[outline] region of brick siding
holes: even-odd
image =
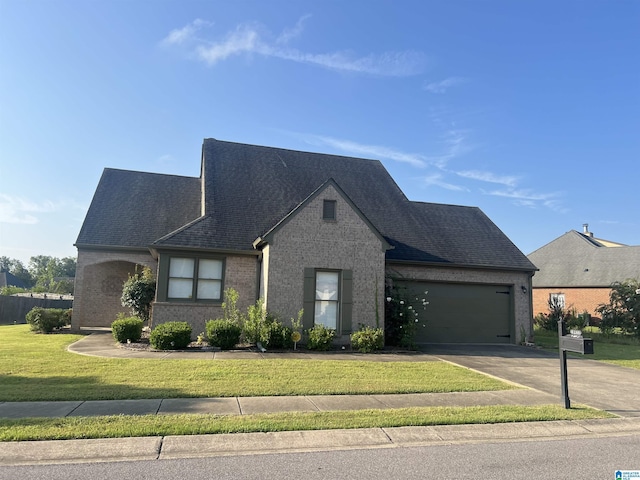
[[[353,270],[353,294],[352,329],[356,330],[360,324],[376,327],[376,309],[380,328],[384,326],[384,268],[385,258],[382,241],[332,185],[327,188],[295,214],[290,220],[275,233],[263,259],[263,274],[265,279],[266,303],[269,311],[276,312],[286,321],[297,316],[297,312],[303,307],[303,284],[305,268]],[[336,221],[322,220],[323,204],[324,199],[336,201]],[[348,343],[350,338],[346,334],[343,338],[337,339],[338,343]]]
[[[533,308],[534,316],[541,313],[548,314],[549,312],[548,302],[550,294],[554,294],[561,293],[565,295],[565,309],[575,308],[577,315],[587,311],[591,315],[593,320],[598,321],[600,317],[595,308],[600,304],[605,304],[609,303],[610,288],[597,287],[589,288],[556,288],[533,288]]]
[[[134,273],[137,265],[150,267],[155,272],[157,263],[150,254],[142,252],[112,252],[97,250],[85,250],[79,249],[77,263],[74,293],[72,323],[71,327],[73,331],[77,331],[82,327],[109,327],[120,312],[130,314],[129,310],[121,305],[122,288],[129,275]]]

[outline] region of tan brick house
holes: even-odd
[[[119,302],[122,283],[137,266],[150,266],[157,274],[157,292],[152,313],[153,325],[174,320],[190,321],[195,333],[203,331],[206,320],[219,317],[224,289],[237,289],[243,310],[262,296],[268,309],[286,320],[303,308],[306,329],[318,322],[336,329],[340,341],[348,341],[348,335],[361,325],[384,326],[385,284],[396,283],[429,290],[428,328],[417,337],[419,342],[517,342],[521,333],[531,333],[531,278],[536,268],[478,208],[409,201],[379,161],[250,145],[204,139],[199,178],[105,169],[77,240],[78,256],[73,327],[109,326],[119,311],[124,311]]]
[[[534,316],[540,313],[549,313],[548,303],[551,297],[555,298],[567,308],[575,308],[577,314],[589,313],[596,323],[600,318],[596,311],[598,305],[608,303],[612,283],[640,278],[640,246],[629,246],[615,242],[594,237],[593,233],[589,231],[588,224],[584,224],[582,232],[571,230],[528,255],[529,260],[540,269],[533,278],[533,310]]]

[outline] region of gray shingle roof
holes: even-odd
[[[640,246],[605,247],[591,238],[576,231],[571,230],[553,241],[528,255],[528,257],[540,270],[533,278],[533,287],[607,287],[616,281],[622,281],[632,278],[640,279]]]
[[[206,139],[203,146],[203,170],[205,177],[205,205],[206,217],[178,232],[156,242],[156,246],[188,246],[197,245],[201,248],[252,250],[253,241],[262,236],[294,209],[322,184],[332,178],[394,249],[387,251],[387,259],[394,260],[534,270],[536,268],[478,208],[409,202],[380,161],[243,144]]]
[[[418,259],[426,254],[434,256],[434,260],[459,265],[476,265],[518,269],[533,271],[535,267],[496,225],[477,207],[462,206],[417,202],[411,202],[421,226],[420,242],[413,246]]]
[[[387,251],[387,260],[534,271],[535,267],[478,208],[408,201],[380,161],[243,144],[206,139],[203,145],[202,182],[197,178],[105,169],[75,245],[147,248],[189,248],[254,252],[253,242],[275,226],[329,179],[336,183],[366,218],[393,248]],[[201,216],[201,184],[204,184],[205,213]]]
[[[18,278],[14,275],[7,271],[0,271],[0,288],[10,286],[21,288],[29,288],[22,280]]]
[[[200,178],[138,172],[113,169],[105,169],[100,180],[87,214],[76,242],[76,246],[104,246],[138,248],[146,248],[157,239],[193,220],[200,215]]]

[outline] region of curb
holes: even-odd
[[[282,453],[380,448],[401,448],[421,446],[459,444],[468,443],[541,441],[564,438],[586,438],[636,435],[640,434],[640,417],[610,419],[467,425],[444,425],[421,427],[368,428],[362,429],[273,432],[261,433],[119,438],[109,439],[38,441],[0,443],[0,466],[151,460]]]

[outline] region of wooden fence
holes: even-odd
[[[58,297],[50,298],[40,298],[24,296],[0,296],[0,325],[13,324],[22,324],[26,323],[25,316],[33,307],[54,308],[60,308],[65,309],[72,308],[73,300],[62,300]]]

